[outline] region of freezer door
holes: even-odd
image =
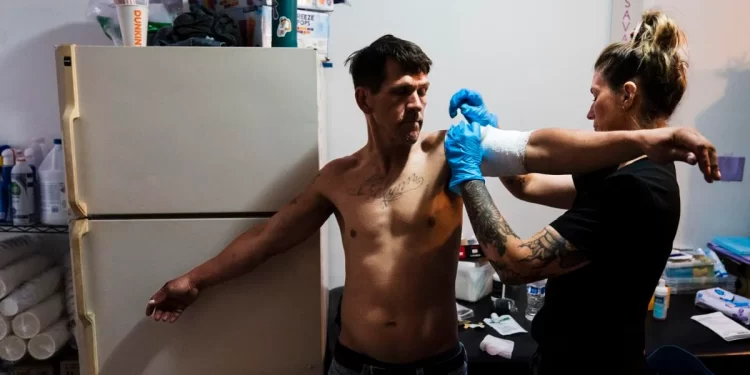
[[[312,181],[319,168],[319,130],[323,101],[320,63],[314,50],[255,48],[129,48],[82,46],[62,46],[57,49],[58,82],[70,205],[77,216],[139,214],[177,214],[276,211]]]
[[[318,234],[286,253],[275,257],[247,275],[203,291],[194,305],[190,306],[175,324],[158,323],[145,316],[146,302],[166,281],[182,274],[216,254],[234,238],[252,225],[262,223],[265,219],[213,219],[209,220],[186,220],[74,221],[71,237],[71,253],[76,297],[77,331],[82,373],[111,375],[126,374],[166,375],[243,374],[321,374],[327,290],[321,270],[321,254]]]

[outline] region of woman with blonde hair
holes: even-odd
[[[649,302],[669,257],[680,219],[680,194],[673,163],[661,164],[644,156],[591,173],[569,176],[531,174],[501,179],[513,195],[529,202],[567,209],[564,214],[529,239],[520,239],[504,219],[488,192],[478,165],[486,155],[480,146],[478,124],[461,123],[448,130],[445,143],[446,156],[452,172],[451,186],[459,186],[471,223],[487,257],[505,283],[527,283],[548,278],[545,304],[533,320],[532,335],[539,345],[533,366],[537,374],[639,374],[647,372],[644,350],[644,325]],[[587,115],[597,132],[664,128],[683,96],[687,85],[686,64],[680,53],[686,42],[684,34],[672,19],[657,11],[648,11],[628,42],[613,43],[604,49],[596,61],[591,91],[594,98]],[[483,103],[475,102],[476,114],[485,111]],[[462,103],[461,97],[451,102]]]

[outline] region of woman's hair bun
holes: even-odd
[[[631,48],[636,49],[640,49],[645,56],[654,53],[673,55],[678,53],[680,49],[686,45],[686,39],[682,30],[677,26],[676,22],[660,11],[655,10],[651,10],[643,13],[641,22],[637,30],[634,31]]]

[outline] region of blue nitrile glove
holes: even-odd
[[[446,159],[451,171],[451,178],[449,184],[449,188],[455,193],[460,194],[460,187],[462,183],[473,180],[480,180],[484,181],[481,170],[482,153],[481,140],[481,126],[477,123],[467,123],[463,121],[450,127],[447,132],[444,143]]]
[[[460,109],[462,114],[468,122],[473,123],[475,122],[481,125],[490,125],[498,128],[498,117],[494,114],[488,111],[483,101],[482,95],[475,91],[467,89],[461,89],[452,96],[449,106],[449,114],[451,118],[455,118],[458,109]]]

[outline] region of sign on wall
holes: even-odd
[[[612,13],[611,22],[610,41],[613,42],[626,41],[630,40],[630,35],[641,20],[641,15],[643,11],[643,0],[612,0]]]

